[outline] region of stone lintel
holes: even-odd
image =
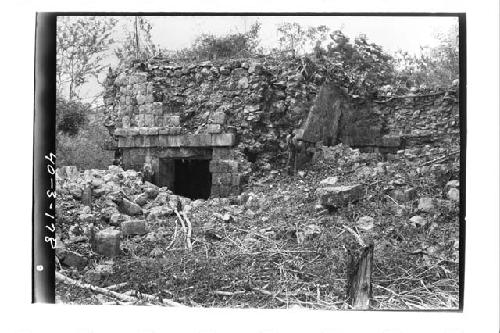
[[[168,135],[164,134],[158,134],[158,128],[152,128],[148,131],[143,130],[132,137],[131,135],[128,135],[130,129],[119,129],[115,130],[115,135],[118,136],[118,147],[122,148],[141,147],[230,147],[235,145],[235,135],[232,133],[206,134],[208,133],[200,134]]]

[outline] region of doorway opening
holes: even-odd
[[[210,197],[212,181],[212,176],[209,170],[209,159],[174,159],[174,179],[173,190],[174,194],[180,195],[194,200],[199,199],[207,199]]]

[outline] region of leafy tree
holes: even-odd
[[[69,136],[74,136],[78,134],[80,129],[86,124],[88,120],[87,116],[90,110],[90,106],[75,100],[66,100],[63,98],[58,97],[56,100],[56,130],[61,132]]]
[[[348,39],[339,29],[330,35],[332,41],[328,46],[328,53],[325,60],[329,62],[329,79],[335,82],[342,87],[346,88],[351,95],[357,95],[367,97],[371,97],[377,92],[378,88],[392,82],[394,75],[394,69],[391,56],[383,51],[382,47],[374,43],[369,43],[365,35],[361,35],[355,38],[354,44],[350,43]]]
[[[76,97],[78,88],[87,82],[88,78],[92,76],[96,77],[99,72],[103,69],[102,60],[105,52],[113,42],[111,35],[116,22],[114,18],[88,17],[58,17],[57,28],[57,50],[56,54],[57,58],[57,66],[56,70],[57,78],[57,84],[60,94],[64,86],[68,83],[69,89],[68,97],[71,100]]]
[[[251,27],[249,31],[245,33],[235,33],[219,37],[212,34],[202,34],[196,39],[191,48],[192,55],[199,59],[212,59],[232,57],[244,55],[248,55],[254,53],[259,43],[258,38],[261,26],[260,22],[255,22]],[[189,56],[189,52],[184,51],[184,56]]]
[[[126,36],[120,47],[117,48],[113,51],[121,63],[134,59],[145,59],[153,57],[157,52],[157,48],[153,42],[151,34],[152,26],[150,22],[143,16],[137,16],[130,19],[125,29]]]
[[[306,46],[313,46],[318,45],[317,42],[322,42],[326,40],[328,35],[329,29],[327,26],[322,25],[315,27],[310,26],[306,28],[295,22],[291,23],[287,22],[279,25],[277,30],[279,35],[280,48],[286,51],[290,51],[293,58],[299,53],[303,51]]]
[[[406,88],[423,86],[432,87],[437,87],[450,85],[454,80],[459,78],[459,50],[458,25],[453,25],[447,33],[436,35],[440,42],[438,46],[430,48],[431,47],[421,48],[420,54],[416,55],[409,54],[408,52],[400,51],[396,53],[394,63],[397,70],[397,74],[395,80],[395,85]]]

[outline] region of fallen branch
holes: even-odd
[[[430,165],[435,163],[444,161],[449,158],[456,154],[460,153],[460,151],[456,151],[444,156],[424,163],[420,166],[425,166]]]
[[[192,250],[191,235],[192,237],[192,225],[186,214],[183,212],[181,212],[181,214],[185,221],[187,225],[187,231],[186,238],[187,246],[190,251]]]
[[[173,220],[175,221],[175,227],[173,236],[171,241],[168,246],[167,246],[165,250],[166,250],[170,249],[173,245],[176,239],[178,230],[178,225],[177,220]]]
[[[107,289],[95,286],[75,280],[65,276],[59,272],[55,272],[56,281],[57,280],[70,285],[74,285],[80,288],[94,291],[107,296],[112,297],[124,302],[134,302],[138,300],[128,295],[118,293]]]
[[[181,224],[181,226],[185,235],[186,235],[186,242],[188,249],[191,244],[190,245],[190,240],[188,243],[187,234],[187,230],[185,222],[177,209],[174,210],[174,211],[178,218]]]
[[[240,294],[244,294],[246,292],[244,291],[236,291],[232,292],[228,291],[221,291],[218,290],[210,292],[215,295],[226,296],[231,296]]]
[[[160,298],[162,297],[142,293],[132,290],[128,291],[124,293],[126,295],[133,296],[139,299],[143,299],[148,301],[151,302],[158,302],[171,306],[185,307],[186,306],[182,304],[171,300]]]
[[[138,298],[132,296],[130,291],[125,293],[118,293],[114,291],[99,287],[89,284],[78,281],[65,276],[58,272],[54,272],[57,280],[70,285],[74,285],[80,288],[94,291],[107,296],[112,297],[124,302],[129,302],[134,303],[138,301]],[[185,306],[181,304],[170,300],[163,299],[159,299],[151,295],[141,294],[142,298],[143,298],[149,301],[161,301],[161,303],[172,306]]]
[[[123,283],[111,285],[105,288],[105,289],[110,290],[114,290],[119,289],[127,285],[128,283],[129,282],[125,282]]]

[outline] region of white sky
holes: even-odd
[[[189,47],[196,37],[202,33],[212,33],[218,35],[222,35],[233,32],[245,32],[256,21],[262,23],[260,34],[261,45],[265,47],[277,46],[277,25],[284,22],[296,22],[304,26],[311,26],[326,25],[333,30],[340,29],[349,37],[353,38],[362,33],[366,35],[369,40],[383,46],[387,51],[392,52],[402,49],[412,53],[419,51],[420,46],[435,45],[436,41],[435,35],[439,32],[446,32],[458,19],[454,17],[399,17],[381,16],[377,17],[363,16],[197,16],[172,16],[168,17],[148,17],[153,26],[152,37],[154,42],[165,48],[173,50]]]

